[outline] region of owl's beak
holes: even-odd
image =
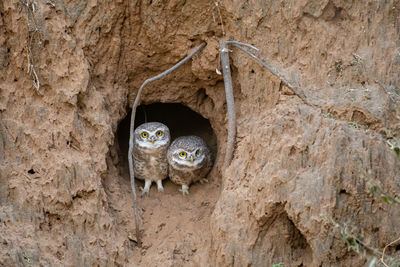
[[[194,159],[192,155],[190,156],[190,160],[193,164],[194,160]]]
[[[154,144],[155,138],[153,136],[151,139],[152,144]]]

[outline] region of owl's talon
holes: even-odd
[[[179,189],[179,190],[182,194],[183,196],[188,195],[189,195],[189,191],[187,190]]]
[[[146,188],[140,187],[141,191],[141,197],[142,197],[146,194],[149,198],[150,196],[149,188]]]
[[[189,195],[189,186],[185,185],[182,185],[182,188],[178,190],[182,193],[183,196],[188,195]]]
[[[164,192],[164,189],[162,184],[162,180],[158,180],[157,182],[157,186],[158,192]]]
[[[141,195],[142,198],[144,194],[147,194],[148,197],[150,197],[150,189],[152,182],[151,180],[145,180],[145,184],[144,188],[142,187],[140,188],[142,192]]]
[[[209,183],[208,179],[204,178],[200,180],[201,185],[202,184],[207,183]]]

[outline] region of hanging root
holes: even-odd
[[[39,94],[43,95],[40,89],[40,81],[39,76],[37,70],[35,66],[33,49],[39,47],[40,49],[43,39],[43,35],[37,22],[35,18],[35,12],[37,11],[36,4],[34,0],[19,0],[19,2],[26,10],[27,23],[28,29],[26,50],[27,52],[27,57],[28,65],[27,72],[32,77],[33,85],[36,89]]]
[[[388,267],[390,266],[386,264],[385,261],[385,250],[389,247],[400,241],[400,238],[397,238],[397,239],[386,245],[383,250],[381,256],[380,260],[383,265],[387,267]]]
[[[236,138],[236,121],[234,100],[233,93],[232,79],[231,75],[229,57],[229,53],[228,55],[229,50],[226,45],[230,41],[222,41],[220,45],[220,49],[221,65],[223,73],[225,91],[226,95],[227,108],[228,118],[228,131],[227,144],[225,153],[224,166],[227,167],[230,163],[232,158],[235,140]]]
[[[233,92],[232,80],[230,68],[229,55],[230,50],[227,48],[227,44],[231,44],[236,45],[242,49],[244,49],[240,45],[248,47],[255,50],[259,50],[257,48],[249,44],[239,42],[235,41],[222,41],[220,45],[220,51],[221,65],[223,73],[225,91],[226,95],[227,108],[228,118],[228,131],[227,144],[225,153],[224,166],[227,167],[230,163],[232,159],[234,147],[236,136],[236,120],[234,99]]]
[[[224,166],[227,167],[230,163],[232,159],[236,135],[236,127],[235,108],[233,94],[232,79],[230,69],[230,65],[228,52],[231,51],[227,48],[227,44],[230,44],[238,48],[246,53],[262,65],[274,75],[277,77],[299,97],[305,103],[311,105],[306,99],[306,97],[297,87],[293,85],[277,72],[270,66],[250,51],[243,47],[246,47],[258,51],[259,49],[249,44],[235,41],[231,40],[226,40],[221,42],[220,47],[220,54],[223,73],[226,96],[228,117],[228,132],[226,152],[225,153]]]
[[[131,187],[133,195],[133,204],[135,221],[136,229],[136,236],[138,247],[141,247],[141,239],[139,225],[139,218],[137,210],[137,196],[135,186],[134,174],[133,161],[134,139],[133,141],[134,123],[135,119],[136,109],[140,101],[141,94],[144,87],[147,83],[154,81],[168,74],[176,69],[182,65],[200,51],[205,45],[205,43],[203,43],[197,47],[187,56],[175,65],[169,69],[155,76],[144,81],[144,82],[140,87],[136,96],[136,98],[132,107],[132,110],[130,126],[129,150],[128,154],[129,168],[131,183]]]
[[[237,41],[228,41],[228,43],[230,43],[234,46],[238,48],[246,53],[250,56],[257,61],[267,69],[274,75],[280,79],[283,83],[285,85],[288,87],[299,97],[306,103],[307,103],[305,95],[301,92],[300,93],[299,89],[288,81],[270,66],[265,62],[255,55],[250,51],[242,47],[243,46],[247,46],[257,51],[259,50],[255,47],[248,44],[236,42]]]
[[[217,1],[216,0],[215,4],[217,8],[220,21],[221,25],[222,33],[224,37],[225,35],[225,33],[224,26],[221,13],[220,9],[219,5],[220,6],[219,2]]]

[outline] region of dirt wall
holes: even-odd
[[[380,251],[398,236],[400,215],[398,204],[385,202],[383,196],[400,199],[400,161],[388,143],[396,145],[400,129],[400,81],[399,26],[400,6],[398,1],[345,1],[335,0],[313,1],[111,1],[11,0],[0,3],[0,265],[11,266],[266,266],[281,262],[288,266],[332,266],[364,264],[369,259],[347,249],[343,234],[355,235],[367,245]],[[139,199],[143,247],[137,249],[126,155],[120,145],[127,141],[116,133],[128,113],[141,83],[175,64],[203,41],[208,45],[189,62],[171,74],[146,86],[141,103],[180,103],[207,119],[215,135],[217,147],[216,161],[207,185],[193,184],[189,197],[182,197],[176,185],[166,180],[164,195],[152,188],[150,198]],[[227,132],[226,104],[222,76],[215,71],[221,68],[219,61],[219,41],[229,39],[250,43],[260,49],[258,55],[298,88],[296,92],[284,85],[279,79],[242,52],[233,48],[230,54],[237,116],[237,137],[233,161],[228,168],[222,168]],[[385,252],[394,257],[399,253],[393,245]],[[366,248],[357,243],[363,252]]]

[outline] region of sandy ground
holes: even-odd
[[[364,254],[349,251],[341,233],[345,226],[379,252],[399,235],[400,209],[381,200],[381,193],[398,199],[400,190],[400,161],[388,144],[400,144],[399,37],[400,2],[396,0],[378,1],[313,0],[219,1],[110,1],[106,0],[70,1],[9,0],[0,2],[0,266],[263,266],[283,262],[288,266],[363,266],[367,261]],[[202,51],[174,72],[146,86],[140,104],[179,103],[207,119],[213,132],[207,135],[220,152],[215,169],[209,176],[210,184],[192,186],[188,197],[181,196],[177,186],[166,180],[164,193],[158,193],[153,185],[150,198],[139,199],[143,248],[136,248],[131,188],[123,149],[128,148],[117,135],[121,121],[126,117],[143,82],[173,66],[203,41],[207,44]],[[219,42],[225,39],[245,42],[259,48],[257,55],[268,63],[297,89],[292,89],[247,55],[231,46],[230,56],[236,109],[237,135],[233,160],[227,169],[222,167],[227,135],[226,100],[219,53]],[[184,108],[172,110],[148,112],[149,119],[156,114],[176,122],[174,133],[181,136],[180,125],[200,135],[206,124],[194,123],[191,116],[177,120],[176,116],[187,113]],[[399,251],[394,245],[385,252],[394,258]]]

